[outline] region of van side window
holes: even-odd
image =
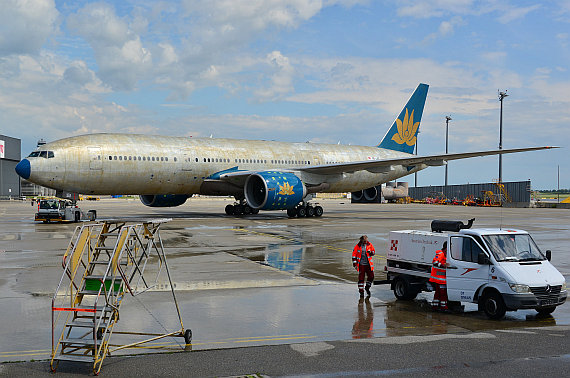
[[[479,253],[483,251],[476,242],[472,239],[468,237],[451,237],[451,254],[453,259],[477,263]]]

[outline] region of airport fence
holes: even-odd
[[[497,182],[440,186],[409,187],[409,196],[415,200],[423,200],[427,198],[444,198],[452,200],[464,200],[469,197],[474,199],[482,198],[490,192],[497,196],[501,197],[504,206],[519,207],[529,207],[531,199],[531,180],[526,181],[508,182],[502,183],[502,188]]]

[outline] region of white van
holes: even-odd
[[[472,219],[466,227],[461,221],[432,221],[432,232],[408,230],[390,232],[390,239],[388,244],[386,269],[389,281],[396,297],[400,299],[414,299],[419,292],[430,289],[429,280],[433,258],[436,251],[442,248],[443,242],[447,241],[447,261],[449,265],[446,271],[448,300],[451,307],[462,302],[478,303],[479,309],[484,311],[489,318],[501,319],[507,311],[515,311],[519,309],[534,309],[542,314],[549,314],[566,301],[567,295],[567,288],[564,276],[550,263],[551,251],[542,253],[532,238],[526,231],[513,229],[468,229],[472,223]]]

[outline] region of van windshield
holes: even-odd
[[[542,261],[547,259],[545,257],[541,252],[530,235],[526,234],[503,234],[499,235],[484,235],[483,238],[497,261]]]

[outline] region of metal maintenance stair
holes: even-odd
[[[177,336],[184,337],[188,345],[191,340],[191,331],[184,329],[169,273],[159,233],[159,226],[168,219],[159,219],[130,224],[122,220],[109,220],[101,223],[87,224],[77,227],[64,255],[62,265],[64,270],[60,282],[52,300],[52,352],[50,366],[54,373],[60,360],[93,363],[93,373],[99,374],[104,358],[111,352],[110,341],[114,327],[119,320],[119,311],[125,294],[137,295],[146,291],[155,286],[164,267],[166,269],[182,330],[161,335],[151,334],[154,338],[131,344],[117,347],[112,351],[169,336]],[[158,264],[158,268],[154,270],[154,278],[144,276],[151,257],[158,257],[153,264]]]

